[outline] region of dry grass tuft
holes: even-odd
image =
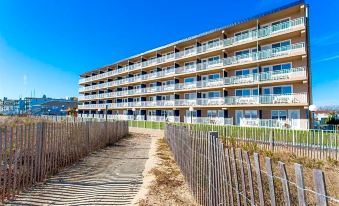
[[[186,184],[183,176],[180,171],[179,167],[177,166],[170,150],[164,139],[159,139],[157,143],[157,147],[156,154],[159,159],[159,163],[157,167],[153,168],[150,172],[155,178],[155,180],[152,184],[149,189],[149,193],[146,198],[139,201],[139,206],[160,205],[182,205],[193,206],[197,205],[194,200],[190,193]]]

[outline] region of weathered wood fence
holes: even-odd
[[[116,142],[124,136],[128,134],[128,123],[125,121],[117,121],[113,122],[84,122],[70,123],[44,122],[27,125],[20,125],[13,127],[0,127],[0,194],[2,201],[12,198],[21,191],[31,187],[35,184],[43,181],[48,177],[56,173],[64,167],[70,165],[94,151]]]
[[[287,170],[289,165],[279,161],[275,168],[270,157],[262,157],[255,152],[252,156],[246,151],[240,149],[236,150],[231,147],[227,147],[219,140],[217,132],[207,132],[194,130],[190,130],[186,127],[171,125],[167,125],[165,131],[165,138],[171,149],[174,155],[175,159],[182,171],[193,195],[199,204],[212,206],[219,205],[295,205],[318,205],[322,206],[339,204],[339,200],[333,197],[330,197],[327,193],[324,177],[324,173],[318,169],[314,169],[312,175],[314,184],[310,186],[308,181],[305,181],[304,169],[302,165],[295,163],[294,167],[290,168],[295,175],[290,175]],[[261,167],[265,164],[265,168]]]

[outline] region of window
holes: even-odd
[[[160,98],[163,100],[173,100],[174,98],[174,96],[172,95],[165,95]]]
[[[197,110],[193,110],[192,112],[188,110],[186,110],[186,117],[191,117],[191,113],[192,113],[192,117],[197,117]],[[189,120],[190,122],[190,119]]]
[[[173,80],[170,80],[162,82],[162,85],[171,85],[175,84],[175,81]]]
[[[240,51],[235,52],[235,56],[245,58],[250,56],[250,53],[254,53],[258,51],[257,50],[256,48],[251,48],[253,49],[248,49]]]
[[[195,62],[193,61],[191,62],[186,62],[185,65],[186,70],[187,69],[191,68],[195,68]]]
[[[271,115],[272,119],[276,119],[285,120],[287,119],[287,110],[272,110]]]
[[[263,91],[264,95],[268,95],[271,94],[270,88],[263,88]]]
[[[220,57],[221,56],[216,56],[208,58],[208,63],[211,64],[215,64],[219,63]]]
[[[158,83],[151,83],[150,82],[149,87],[156,87],[157,85],[156,84]]]
[[[236,96],[245,96],[258,95],[259,93],[257,88],[253,89],[237,89],[236,92]]]
[[[283,64],[279,64],[271,66],[265,66],[262,68],[263,72],[276,71],[291,69],[292,68],[292,64],[290,63],[281,63]]]
[[[185,55],[190,54],[194,52],[194,46],[189,46],[191,47],[186,47],[184,50]]]
[[[213,39],[215,40],[211,40],[207,42],[203,42],[202,45],[204,48],[205,46],[207,50],[208,49],[215,47],[219,45],[219,41],[221,40],[218,39]]]
[[[189,77],[184,79],[184,83],[187,84],[192,83],[196,81],[196,78],[194,77]]]
[[[289,27],[289,20],[288,18],[286,19],[280,20],[272,23],[271,26],[272,24],[272,31],[274,32],[279,30],[284,29]]]
[[[156,116],[156,110],[148,110],[148,115],[151,116]]]
[[[156,96],[151,96],[150,98],[149,96],[149,101],[156,101]]]
[[[288,86],[281,86],[273,87],[273,94],[291,94],[292,92],[292,86],[290,85],[286,85]]]
[[[235,71],[235,75],[238,76],[253,74],[258,73],[258,68],[253,68],[251,69],[247,69],[237,70]]]
[[[258,118],[257,110],[244,110],[244,118],[252,118],[250,119],[254,118]]]
[[[223,111],[221,110],[208,110],[207,113],[207,117],[211,118],[218,117],[223,117],[224,115],[223,116]]]
[[[288,47],[290,44],[290,40],[286,41],[285,41],[277,43],[272,44],[272,49],[280,48],[280,50],[284,50],[288,49]]]
[[[185,95],[185,99],[196,99],[197,96],[196,93],[186,93]]]
[[[220,78],[220,74],[219,73],[215,73],[215,74],[206,75],[202,76],[202,80],[208,80],[219,79]]]
[[[218,91],[210,91],[212,92],[208,92],[208,97],[211,98],[216,98],[220,97],[220,92]]]
[[[137,86],[133,86],[133,89],[137,90],[135,89],[140,89],[141,87],[141,85],[135,85]]]
[[[234,34],[236,42],[237,41],[242,40],[242,39],[246,39],[252,36],[251,33],[254,31],[256,31],[255,27],[253,30],[253,28],[248,30],[238,32]]]

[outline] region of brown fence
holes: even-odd
[[[69,123],[45,122],[27,125],[19,125],[15,127],[6,127],[0,128],[0,194],[2,201],[13,198],[19,192],[34,185],[39,182],[43,181],[49,176],[55,174],[64,167],[70,165],[94,151],[116,142],[121,138],[128,134],[128,123],[125,121],[118,121],[114,122],[87,122]]]
[[[270,205],[319,205],[323,206],[330,205],[339,205],[339,200],[329,195],[325,183],[325,179],[323,171],[316,169],[311,170],[310,174],[305,174],[303,166],[296,163],[291,166],[280,161],[275,165],[270,157],[262,157],[256,153],[252,155],[247,152],[240,149],[228,148],[219,140],[217,132],[207,132],[190,130],[184,126],[167,125],[165,131],[165,137],[174,155],[175,159],[182,171],[189,185],[191,192],[199,204],[204,205]]]

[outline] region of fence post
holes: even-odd
[[[35,164],[36,171],[36,176],[35,180],[39,182],[42,178],[42,171],[43,153],[44,135],[45,122],[40,122],[35,126],[37,126],[36,137],[36,166]]]
[[[217,193],[218,192],[214,191],[215,181],[215,170],[217,162],[215,159],[216,142],[218,137],[218,132],[212,131],[208,133],[208,157],[209,161],[208,166],[208,178],[209,176],[208,183],[208,194],[210,202],[210,205],[216,205],[217,199]]]
[[[305,206],[307,205],[306,200],[305,186],[304,182],[303,169],[302,165],[295,163],[295,170],[296,180],[298,196],[298,201],[300,206]]]
[[[317,203],[318,205],[327,206],[328,204],[328,202],[326,196],[326,189],[324,175],[323,171],[322,171],[318,169],[314,169],[313,172],[314,182],[316,194]]]
[[[270,136],[269,139],[270,137],[269,141],[270,145],[270,150],[273,151],[274,151],[274,129],[272,128],[270,132]]]

